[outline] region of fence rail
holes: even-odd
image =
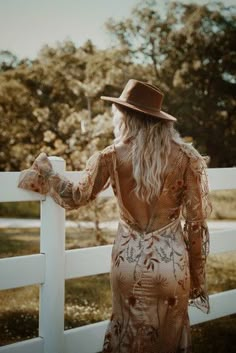
[[[44,197],[36,193],[25,191],[17,188],[19,172],[1,172],[0,177],[0,183],[5,186],[0,195],[0,202],[39,201],[41,202],[40,254],[0,259],[0,290],[9,289],[36,284],[40,284],[39,337],[25,341],[0,347],[0,353],[79,353],[91,353],[98,352],[102,347],[103,339],[108,320],[64,331],[64,280],[68,279],[110,272],[111,245],[65,251],[65,211],[60,207],[49,197]],[[236,289],[228,291],[210,295],[211,313],[207,316],[192,306],[189,311],[190,319],[192,325],[231,314],[236,313]],[[236,168],[208,169],[209,181],[211,190],[230,189],[236,189]],[[210,254],[236,250],[236,229],[210,232]],[[77,181],[80,176],[80,172],[65,172],[65,161],[56,157],[51,157],[50,159],[56,171],[65,175],[73,181]],[[109,188],[100,196],[107,197],[112,197],[112,192]]]

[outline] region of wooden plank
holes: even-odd
[[[45,276],[45,256],[42,254],[35,254],[37,255],[18,256],[16,257],[0,259],[0,288],[1,290],[31,285],[43,283]]]
[[[45,254],[46,258],[45,276],[45,280],[40,289],[39,327],[39,336],[44,338],[44,353],[64,353],[64,277],[65,255],[65,210],[55,203],[51,197],[47,197],[45,201],[41,202],[41,223],[40,236],[41,240],[40,247],[40,251]],[[59,173],[62,173],[65,168],[65,164],[64,160],[60,158],[50,157],[54,170]]]
[[[44,353],[43,351],[43,347],[44,343],[42,338],[41,337],[37,337],[37,338],[27,340],[12,344],[0,347],[0,353]]]
[[[4,186],[5,187],[1,187],[0,198],[0,202],[8,202],[39,201],[45,199],[45,196],[43,196],[38,193],[21,189],[17,187],[20,172],[0,172],[0,185]]]
[[[15,288],[28,285],[36,284],[44,282],[45,259],[43,254],[36,254],[38,255],[19,256],[10,258],[0,259],[0,289],[6,289]],[[105,245],[105,246],[80,249],[66,251],[66,262],[65,277],[66,279],[91,275],[106,273],[110,271],[110,264],[112,245]],[[236,250],[236,230],[227,230],[223,231],[215,231],[210,234],[210,253],[212,254]]]
[[[39,201],[45,199],[45,197],[37,193],[23,190],[18,188],[17,186],[20,172],[0,172],[0,183],[5,187],[1,190],[0,197],[0,202],[6,202],[29,201]],[[210,188],[211,190],[230,189],[236,189],[236,167],[232,168],[210,168],[207,170],[209,179]],[[78,182],[81,176],[82,172],[70,171],[60,173],[64,175],[74,182]],[[109,197],[113,196],[112,188],[110,187],[99,195],[103,197]],[[56,160],[56,157],[50,157],[50,160]]]
[[[109,321],[102,321],[97,323],[84,326],[78,328],[65,331],[65,353],[89,353],[101,351],[104,339],[105,332]]]
[[[107,245],[103,246],[100,246],[66,251],[66,261],[65,278],[68,279],[98,274],[107,273],[110,271],[111,253],[112,249],[112,245]],[[229,230],[212,231],[210,234],[210,254],[212,254],[236,250],[236,230],[231,229]]]
[[[208,168],[207,172],[209,181],[210,190],[216,190],[225,189],[223,190],[230,189],[236,189],[236,167],[232,167],[234,168]]]
[[[222,253],[223,252],[236,251],[236,229],[227,229],[229,230],[224,230],[214,231],[210,232],[210,254]]]
[[[101,246],[72,250],[67,250],[66,255],[65,278],[68,279],[79,277],[93,275],[104,273],[108,273],[110,271],[111,255],[112,245]]]
[[[222,317],[236,313],[236,289],[235,289],[227,291],[218,293],[217,293],[210,296],[210,313],[206,314],[200,311],[200,310],[193,307],[190,307],[189,313],[190,317],[190,321],[191,325],[199,324],[200,323],[213,320]]]

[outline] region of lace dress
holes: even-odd
[[[174,144],[172,149],[168,172],[164,180],[160,194],[151,206],[151,213],[145,228],[141,226],[141,222],[134,216],[136,209],[141,216],[146,209],[144,204],[133,201],[129,183],[125,183],[129,179],[125,169],[122,178],[122,167],[118,164],[116,147],[112,145],[101,151],[94,154],[88,161],[82,177],[78,183],[72,183],[64,177],[54,172],[46,154],[41,153],[30,168],[20,173],[19,187],[50,195],[58,204],[67,209],[76,209],[94,199],[99,192],[111,184],[118,203],[120,214],[119,225],[112,249],[110,277],[112,296],[112,311],[104,338],[103,353],[162,353],[191,352],[191,340],[188,313],[188,304],[193,305],[207,313],[209,309],[209,304],[206,286],[205,271],[205,266],[209,248],[209,237],[206,219],[210,212],[211,207],[208,197],[208,187],[206,175],[206,165],[204,159],[190,146],[186,144],[180,145]],[[180,223],[182,214],[185,221],[184,226]]]

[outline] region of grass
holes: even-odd
[[[0,228],[0,258],[10,257],[15,256],[20,256],[39,253],[40,251],[39,232],[38,228],[23,229],[15,228]],[[102,231],[99,235],[99,241],[97,235],[94,229],[86,229],[66,228],[66,250],[88,247],[97,246],[99,242],[99,244],[111,244],[113,241],[115,235],[115,231]]]
[[[0,203],[0,217],[13,218],[11,217],[20,218],[38,218],[40,213],[40,203],[38,202],[33,201],[31,202],[10,202]]]
[[[0,229],[0,241],[1,247],[0,254],[0,258],[27,255],[32,254],[39,253],[39,229],[19,229],[11,228],[7,229],[3,228],[5,229]]]
[[[236,220],[236,190],[219,190],[217,191],[212,191],[210,194],[211,199],[213,207],[213,210],[210,218],[212,219],[225,220]]]
[[[211,321],[201,324],[193,326],[192,329],[193,353],[234,353],[236,350],[236,315],[232,315],[226,317]]]
[[[68,329],[110,318],[111,310],[111,295],[109,279],[109,274],[104,274],[65,281],[65,329]],[[39,286],[29,286],[10,290],[0,291],[0,311],[1,315],[0,326],[0,345],[4,345],[38,336]],[[235,351],[236,345],[236,315],[232,315],[227,317],[218,319],[213,321],[193,326],[192,330],[194,353],[221,353],[225,352],[230,353]],[[214,293],[231,289],[236,288],[236,252],[213,255],[209,257],[207,269],[209,292]],[[39,252],[39,229],[2,229],[0,237],[0,257],[15,256],[37,253]],[[97,244],[96,235],[93,231],[86,229],[87,230],[67,229],[66,248],[71,249],[80,247],[93,246]],[[112,243],[114,236],[111,232],[106,232],[101,235],[107,243]]]
[[[111,309],[111,294],[109,278],[109,274],[99,275],[86,277],[78,279],[67,280],[65,283],[65,329],[68,329],[108,319],[110,317]]]
[[[39,286],[28,286],[25,287],[1,291],[0,294],[0,311],[1,315],[0,326],[0,345],[4,345],[38,336],[38,323],[39,301]]]

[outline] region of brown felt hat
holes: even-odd
[[[108,101],[110,101],[137,111],[142,112],[155,117],[172,121],[178,120],[173,116],[161,110],[162,103],[164,95],[158,88],[150,84],[133,79],[130,79],[127,83],[119,98],[112,97],[102,96],[101,95],[101,99]]]

